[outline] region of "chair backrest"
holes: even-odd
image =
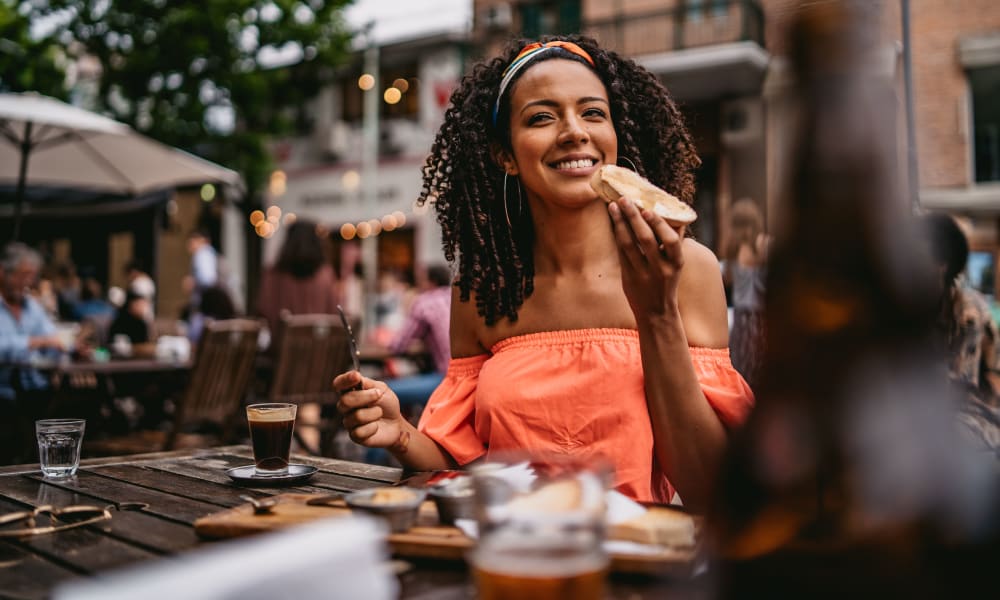
[[[271,401],[278,402],[308,403],[315,402],[323,403],[336,402],[337,395],[332,388],[332,380],[336,375],[350,369],[351,362],[348,338],[338,315],[320,314],[287,315],[282,315],[282,325],[278,333],[276,363],[270,394]]]
[[[230,432],[235,417],[241,407],[253,371],[258,345],[258,338],[262,325],[260,321],[249,319],[231,319],[212,322],[206,325],[201,335],[195,356],[187,388],[178,407],[171,438],[167,444],[168,449],[172,444],[173,438],[186,424],[207,422],[218,424],[226,432]]]

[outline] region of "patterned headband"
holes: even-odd
[[[506,68],[503,74],[493,112],[493,125],[496,126],[501,99],[517,73],[535,58],[548,51],[556,48],[560,48],[584,59],[592,68],[596,65],[588,53],[576,44],[572,42],[556,40],[544,43],[536,42],[526,45]]]

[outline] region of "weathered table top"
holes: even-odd
[[[113,511],[112,520],[56,533],[19,539],[0,538],[0,597],[45,598],[56,584],[74,577],[84,577],[122,566],[152,560],[207,544],[196,536],[192,523],[198,518],[245,502],[238,497],[243,494],[262,496],[286,492],[323,493],[353,491],[397,482],[403,473],[398,469],[331,459],[296,456],[293,461],[317,466],[320,470],[306,485],[282,488],[248,488],[232,484],[224,469],[252,463],[249,448],[241,445],[202,450],[191,450],[86,460],[74,479],[62,481],[44,480],[35,465],[0,467],[0,515],[48,504],[58,507],[76,504],[104,505],[125,502],[147,503],[149,507],[135,511]],[[464,564],[455,562],[398,560],[402,598],[441,599],[475,597],[471,579]],[[661,598],[668,592],[689,594],[701,591],[698,584],[643,578],[612,577],[608,598]]]

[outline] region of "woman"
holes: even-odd
[[[723,274],[725,283],[730,287],[732,295],[733,317],[730,345],[733,366],[753,385],[756,381],[763,354],[764,335],[763,322],[763,309],[766,273],[766,262],[768,239],[763,230],[763,217],[757,204],[748,197],[737,201],[731,206],[729,238],[726,248]]]
[[[961,432],[978,447],[995,454],[1000,461],[1000,390],[1000,334],[992,317],[987,299],[979,292],[963,284],[963,276],[969,256],[969,245],[965,234],[953,218],[945,214],[932,213],[921,216],[921,222],[929,238],[931,254],[941,278],[940,308],[937,329],[946,351],[950,378],[964,393],[958,408],[958,420]]]
[[[280,331],[281,315],[285,310],[292,314],[335,313],[337,302],[337,284],[336,277],[324,254],[323,241],[317,234],[316,223],[302,218],[291,225],[275,265],[263,273],[258,298],[258,312],[267,319],[272,336],[278,335]]]
[[[604,164],[627,164],[688,203],[693,195],[693,170],[699,162],[679,112],[655,77],[632,62],[599,48],[593,40],[576,36],[539,44],[518,43],[500,57],[476,67],[455,93],[424,169],[423,202],[435,202],[448,260],[459,260],[451,307],[451,366],[415,429],[400,416],[397,400],[385,384],[348,371],[334,379],[334,387],[343,394],[338,406],[354,442],[389,449],[404,466],[415,469],[438,469],[471,462],[493,451],[517,448],[605,457],[615,465],[617,489],[639,500],[670,501],[675,487],[687,506],[703,508],[730,427],[742,421],[752,401],[750,390],[728,362],[726,309],[718,262],[709,250],[625,199],[606,206],[589,186],[590,176]],[[360,382],[363,390],[347,392]]]

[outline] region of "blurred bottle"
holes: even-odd
[[[722,596],[814,597],[835,595],[897,597],[960,596],[986,579],[974,569],[996,553],[995,473],[964,451],[954,436],[951,393],[940,345],[933,343],[938,294],[926,245],[919,236],[905,195],[900,192],[893,80],[874,71],[878,23],[866,3],[833,1],[804,4],[791,30],[799,119],[790,172],[769,261],[765,313],[767,344],[757,392],[757,405],[744,430],[734,440],[717,488],[718,503],[710,521]]]

